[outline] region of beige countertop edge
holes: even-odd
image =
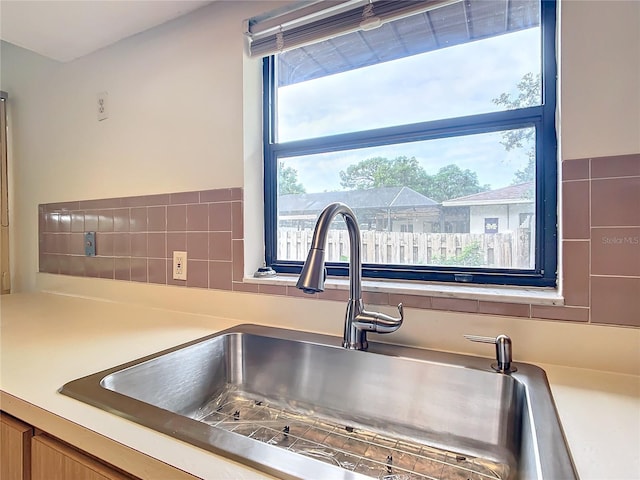
[[[2,328],[1,345],[0,408],[13,415],[124,470],[142,478],[159,479],[205,478],[218,479],[257,479],[272,478],[251,468],[153,431],[126,420],[59,394],[56,390],[68,381],[241,323],[236,320],[169,311],[113,302],[101,302],[99,311],[95,310],[96,300],[37,293],[20,295],[8,300],[3,297],[0,314]],[[638,479],[640,475],[640,377],[564,366],[539,364],[547,373],[559,414],[581,479]]]

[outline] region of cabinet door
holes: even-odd
[[[33,428],[30,426],[14,418],[2,413],[0,416],[0,478],[3,480],[30,480],[31,452],[30,442],[33,435]]]
[[[32,438],[32,480],[131,480],[132,477],[122,474],[106,465],[99,462],[64,444],[44,435],[37,435]]]

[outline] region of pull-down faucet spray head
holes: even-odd
[[[296,286],[305,293],[311,294],[324,291],[324,286],[326,275],[324,249],[322,248],[311,248],[309,252]]]

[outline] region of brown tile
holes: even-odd
[[[232,202],[232,231],[234,239],[241,239],[244,237],[243,222],[244,224],[243,213],[243,206],[242,202]]]
[[[207,231],[209,227],[208,226],[209,217],[208,208],[207,204],[192,204],[187,206],[187,231]]]
[[[389,294],[382,292],[370,292],[366,291],[362,294],[365,305],[389,305]]]
[[[122,206],[135,207],[149,206],[166,205],[169,203],[170,198],[170,194],[158,194],[154,195],[150,195],[131,197],[127,197],[122,199]]]
[[[167,284],[167,260],[163,258],[161,259],[148,259],[148,283]]]
[[[71,202],[62,202],[46,204],[44,209],[47,211],[60,211],[62,210],[69,211],[82,209],[77,201],[73,201]]]
[[[640,176],[640,154],[636,153],[637,154],[623,155],[619,156],[595,158],[591,160],[591,178],[621,177],[626,176]]]
[[[537,318],[568,321],[588,322],[589,318],[589,309],[582,307],[559,306],[545,305],[531,305],[531,318]]]
[[[45,231],[51,233],[58,232],[59,228],[59,213],[54,213],[50,212],[45,214]]]
[[[213,232],[218,231],[232,231],[232,204],[229,202],[223,202],[221,203],[213,203],[209,205],[209,223],[210,227],[209,230]]]
[[[77,209],[91,209],[95,210],[100,209],[117,208],[122,206],[122,198],[110,198],[108,199],[85,200],[78,202],[78,205]]]
[[[114,225],[113,230],[116,232],[130,232],[130,210],[127,208],[122,208],[120,209],[113,209],[113,217]]]
[[[46,231],[46,214],[44,211],[44,206],[40,205],[39,204],[38,221],[38,231],[40,235]]]
[[[97,211],[86,211],[84,215],[84,231],[91,231],[98,232],[98,215]]]
[[[187,207],[184,205],[171,205],[167,207],[167,231],[186,231],[186,211]]]
[[[115,258],[114,263],[114,278],[117,280],[124,280],[128,281],[131,280],[131,258]]]
[[[114,257],[93,257],[98,259],[99,276],[100,278],[113,279],[114,277]]]
[[[59,264],[58,255],[50,254],[43,254],[40,260],[39,269],[40,272],[51,273],[59,273]]]
[[[200,194],[200,203],[220,202],[224,202],[234,200],[234,189],[227,188],[229,189],[220,189],[201,191]]]
[[[259,288],[258,284],[253,284],[238,282],[234,282],[233,281],[232,286],[233,291],[245,292],[250,293],[259,293]]]
[[[187,242],[187,255],[188,259],[201,260],[208,260],[209,256],[209,234],[206,232],[186,232]]]
[[[209,282],[209,262],[205,260],[191,260],[189,257],[187,264],[187,279],[186,283],[187,287],[193,287],[208,288]]]
[[[69,274],[75,276],[79,276],[81,277],[85,276],[85,257],[81,256],[70,256],[68,260],[69,270]]]
[[[166,233],[162,232],[162,233],[151,232],[153,233],[148,233],[147,242],[147,257],[154,258],[159,258],[166,259]]]
[[[389,294],[389,305],[397,305],[400,303],[402,303],[404,307],[426,309],[431,309],[431,298],[426,296],[413,295],[399,294]]]
[[[243,240],[233,240],[232,242],[233,276],[233,280],[239,282],[243,281],[244,275],[244,244]]]
[[[478,312],[478,301],[476,300],[440,297],[432,297],[431,299],[432,309],[439,310],[474,313]]]
[[[84,255],[84,233],[71,233],[68,248],[70,254],[75,255]]]
[[[259,293],[264,294],[275,295],[279,295],[286,296],[287,292],[287,287],[285,286],[277,285],[259,284]]]
[[[85,276],[90,277],[99,278],[100,274],[100,270],[99,257],[85,257]]]
[[[99,256],[114,256],[114,238],[112,233],[96,233],[96,254]]]
[[[98,231],[103,232],[113,232],[114,228],[113,210],[101,210],[97,212],[98,214]]]
[[[640,226],[640,184],[640,176],[636,177],[627,177],[612,179],[600,179],[591,181],[591,226]]]
[[[478,313],[504,316],[521,317],[529,318],[530,314],[530,304],[520,304],[501,302],[478,301]]]
[[[71,232],[85,232],[84,212],[71,212]]]
[[[130,271],[131,277],[131,281],[142,282],[146,283],[148,278],[147,275],[147,258],[130,258],[131,266]]]
[[[68,212],[62,212],[64,213],[60,213],[59,218],[58,231],[61,232],[70,232],[71,230],[71,214]]]
[[[589,181],[571,181],[562,183],[563,210],[561,215],[563,223],[563,239],[589,239],[590,228],[589,191]]]
[[[640,278],[608,277],[603,277],[591,276],[591,283],[592,300],[591,307],[591,319],[593,323],[598,323],[633,326],[640,327]]]
[[[148,231],[152,231],[157,232],[161,231],[163,232],[167,230],[166,207],[164,206],[158,206],[154,207],[148,207],[147,212]]]
[[[593,228],[591,246],[591,275],[640,276],[640,226],[632,228]]]
[[[72,257],[67,255],[60,255],[58,260],[59,268],[59,273],[63,275],[71,275],[71,263],[70,261]]]
[[[584,159],[566,160],[562,162],[562,180],[584,180],[589,179],[589,158]]]
[[[56,245],[55,249],[55,253],[62,254],[69,254],[69,246],[71,234],[63,233],[59,233],[55,235],[55,241]]]
[[[117,257],[130,256],[131,254],[130,233],[113,233],[113,254]]]
[[[232,290],[232,283],[233,267],[231,262],[211,261],[209,263],[209,288],[223,290]]]
[[[178,233],[167,233],[167,245],[166,258],[173,258],[173,251],[187,251],[186,232],[180,232]]]
[[[563,283],[563,294],[566,305],[581,306],[589,306],[589,278],[590,270],[589,266],[590,250],[590,242],[586,241],[565,241],[562,243],[563,249],[563,265],[562,269]]]
[[[212,232],[208,234],[209,236],[209,259],[213,260],[230,261],[233,259],[232,244],[232,236],[231,232]]]
[[[142,232],[147,231],[147,207],[138,207],[136,208],[130,208],[130,232]]]
[[[130,233],[131,255],[133,257],[147,257],[148,250],[147,247],[148,233]]]
[[[323,292],[317,294],[318,298],[323,300],[327,300],[344,302],[348,301],[349,297],[349,290],[328,289]]]
[[[43,252],[41,253],[46,253],[51,254],[56,253],[57,246],[56,241],[56,235],[52,233],[44,233],[42,236],[42,246]]]
[[[180,204],[199,203],[199,192],[195,191],[191,192],[184,192],[174,193],[170,194],[170,198],[169,203],[172,204]]]

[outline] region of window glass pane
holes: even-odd
[[[539,14],[536,9],[532,19],[524,26],[503,32],[494,25],[504,21],[504,8],[509,2],[471,2],[475,9],[473,17],[458,3],[451,5],[451,14],[432,12],[429,21],[424,20],[424,14],[391,22],[376,30],[352,33],[311,47],[302,47],[276,56],[277,142],[283,142],[420,122],[466,116],[540,104],[540,72],[541,66]],[[425,51],[425,37],[430,29],[440,29],[439,38],[428,38],[433,44]],[[398,43],[404,44],[405,56],[388,53]],[[531,9],[539,7],[536,1],[520,2]],[[299,70],[317,69],[308,73]]]
[[[535,209],[535,130],[534,126],[521,129],[293,157],[280,158],[278,165],[279,190],[278,194],[277,259],[304,261],[310,246],[315,220],[323,208],[331,202],[340,201],[350,206],[358,217],[363,239],[362,251],[364,263],[483,267],[517,269],[534,269]],[[348,254],[348,236],[343,222],[335,222],[326,247],[327,261],[346,261]]]

